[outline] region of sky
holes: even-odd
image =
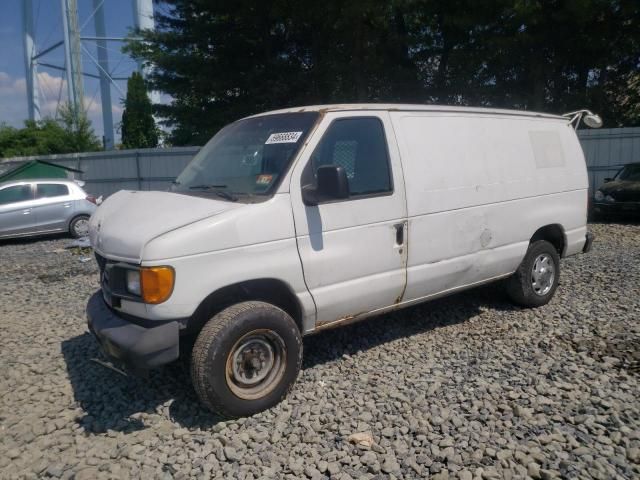
[[[22,0],[0,0],[0,122],[19,128],[28,117],[25,75]],[[33,10],[36,50],[41,51],[62,39],[61,0],[33,0]],[[67,99],[66,83],[64,72],[39,65],[38,72],[41,111],[43,116],[55,116],[59,96],[63,104]],[[126,36],[134,24],[132,0],[104,0],[106,31],[107,36],[118,37]],[[97,135],[101,139],[103,132],[99,80],[84,76],[85,109]],[[137,64],[129,57],[120,52],[120,42],[108,42],[109,69],[112,76],[127,77],[137,68]],[[78,0],[78,24],[82,27],[81,36],[95,36],[93,18],[89,18],[93,11],[93,0]],[[126,80],[116,82],[119,88],[111,87],[113,119],[116,126],[116,142],[120,138],[117,127],[121,120],[123,95],[126,91]],[[40,59],[45,63],[64,66],[64,48],[60,47]],[[97,74],[98,70],[87,53],[83,51],[83,70],[88,73]],[[83,41],[83,45],[93,57],[97,59],[96,42]]]

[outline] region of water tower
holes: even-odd
[[[28,111],[29,120],[41,120],[38,78],[38,65],[64,72],[67,85],[67,98],[73,112],[77,115],[84,109],[84,98],[83,77],[91,77],[99,79],[104,132],[103,136],[105,148],[111,150],[114,146],[114,130],[111,95],[111,84],[124,98],[124,93],[116,81],[126,80],[126,77],[114,77],[109,67],[108,49],[107,44],[112,42],[119,43],[123,41],[123,37],[108,36],[105,26],[105,9],[109,7],[107,0],[92,0],[92,12],[82,25],[79,25],[78,10],[78,0],[60,0],[62,23],[62,39],[40,49],[37,45],[33,14],[33,0],[23,0],[23,29]],[[132,0],[134,25],[136,29],[154,29],[152,0]],[[64,48],[64,65],[49,64],[46,59],[47,55],[60,47]],[[95,36],[83,36],[82,29],[93,19],[95,29]],[[83,71],[83,58],[88,59],[97,69],[97,74]],[[95,42],[98,51],[95,57],[83,44],[87,42]],[[152,91],[151,98],[155,104],[159,101],[158,94]],[[148,73],[140,64],[138,68],[144,73]]]

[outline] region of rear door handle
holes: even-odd
[[[396,246],[402,246],[404,243],[404,223],[399,223],[394,225],[394,227],[396,231]]]
[[[67,203],[69,202],[65,203],[64,202],[64,206],[65,208],[69,208],[71,207],[71,203]]]
[[[31,209],[26,209],[22,211],[23,215],[27,215],[31,213]]]

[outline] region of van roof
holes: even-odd
[[[363,104],[335,104],[304,106],[295,107],[265,112],[253,116],[260,116],[279,113],[305,112],[314,111],[321,112],[377,110],[392,111],[412,111],[466,113],[493,115],[521,116],[562,120],[569,120],[563,116],[537,112],[518,110],[499,109],[475,107],[467,107],[440,105],[408,104],[361,103]]]

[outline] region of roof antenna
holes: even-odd
[[[570,119],[569,124],[574,126],[574,129],[577,130],[581,119],[584,123],[587,127],[594,128],[594,129],[601,128],[603,124],[601,117],[597,115],[586,109],[577,111],[566,113],[562,115],[562,116]]]

